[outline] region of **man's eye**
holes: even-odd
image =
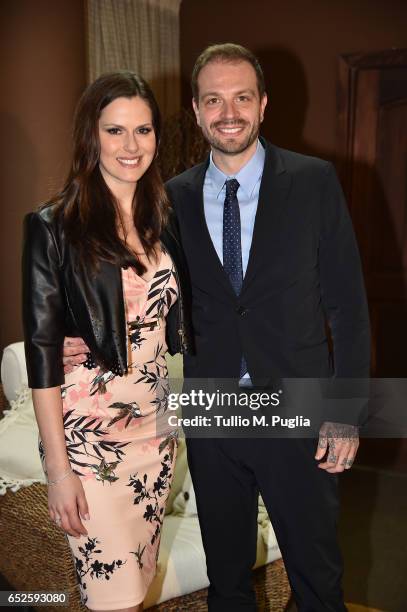
[[[220,100],[217,98],[210,98],[209,100],[208,98],[207,104],[208,104],[212,105],[217,103]]]
[[[107,132],[110,134],[115,135],[117,135],[121,133],[121,130],[118,128],[108,128]]]
[[[241,95],[243,96],[238,96],[237,100],[240,102],[245,102],[249,100],[249,97],[247,96]]]

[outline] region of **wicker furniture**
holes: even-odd
[[[47,499],[47,486],[36,483],[13,493],[9,490],[5,495],[0,497],[0,572],[16,590],[66,591],[69,595],[69,612],[86,612],[87,608],[81,604],[70,549],[63,534],[48,518]],[[254,570],[254,581],[259,609],[263,612],[282,612],[287,605],[290,595],[290,589],[283,563],[280,559]],[[151,612],[178,612],[190,610],[198,612],[207,610],[206,602],[207,588],[193,593],[172,599],[150,608]],[[4,406],[4,397],[0,385],[0,415]],[[38,609],[58,612],[61,607],[38,607]]]
[[[0,570],[9,583],[19,590],[29,590],[66,591],[69,595],[69,610],[73,612],[84,612],[88,609],[81,604],[70,550],[61,532],[48,519],[46,485],[35,484],[13,493],[8,492],[0,502],[0,558]],[[283,610],[288,601],[290,592],[283,562],[279,560],[260,568],[254,572],[256,592],[260,610],[277,612]],[[207,611],[206,600],[207,589],[203,589],[194,593],[171,600],[149,609],[155,612],[172,612],[184,610]],[[49,607],[48,610],[61,610]]]

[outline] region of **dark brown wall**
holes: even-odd
[[[2,93],[0,105],[2,134],[0,194],[0,229],[1,293],[0,350],[10,342],[22,339],[20,311],[20,261],[21,227],[23,216],[47,198],[60,183],[66,171],[70,148],[70,128],[75,104],[85,84],[86,70],[84,7],[84,0],[3,0],[0,4],[0,64]]]
[[[287,0],[283,3],[272,0],[183,0],[181,7],[181,52],[184,104],[190,105],[189,76],[194,60],[201,49],[209,43],[233,40],[248,46],[258,54],[264,64],[270,97],[270,103],[263,133],[282,146],[329,157],[335,154],[335,78],[336,58],[341,53],[407,46],[407,3],[403,0],[356,0],[346,3],[341,0]],[[20,251],[22,218],[58,186],[65,172],[70,149],[69,134],[74,106],[85,83],[85,41],[84,0],[3,0],[0,4],[0,62],[2,93],[0,104],[2,135],[0,191],[0,247],[1,275],[0,348],[22,337],[20,315]]]
[[[240,43],[252,49],[260,58],[265,71],[269,96],[269,104],[263,129],[263,134],[281,146],[330,158],[335,155],[336,105],[336,68],[338,55],[351,52],[377,50],[393,47],[407,47],[407,2],[403,0],[354,0],[347,2],[340,0],[208,0],[183,0],[181,7],[181,55],[184,105],[190,105],[189,77],[194,61],[201,50],[208,44],[227,41]]]

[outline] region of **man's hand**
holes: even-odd
[[[63,351],[63,355],[64,373],[67,374],[73,371],[75,365],[78,365],[86,361],[89,350],[87,346],[84,342],[82,338],[76,337],[65,337],[64,342]]]
[[[325,470],[330,473],[337,473],[342,472],[346,469],[350,469],[354,461],[359,444],[358,428],[352,425],[330,422],[324,422],[320,429],[319,434],[318,448],[315,457],[316,460],[322,460],[327,453],[326,459],[323,463],[319,463],[318,467]]]

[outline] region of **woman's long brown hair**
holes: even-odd
[[[138,96],[147,103],[152,113],[152,122],[158,148],[160,139],[161,121],[158,105],[148,84],[137,74],[126,71],[104,74],[87,87],[80,100],[76,111],[73,138],[74,143],[72,165],[63,188],[47,205],[56,205],[55,210],[56,214],[61,215],[67,240],[76,247],[80,258],[83,262],[97,267],[97,262],[101,259],[122,265],[132,265],[140,276],[147,269],[120,237],[117,228],[120,223],[120,215],[117,202],[102,176],[99,167],[100,145],[98,131],[98,122],[102,110],[115,99],[121,97],[129,98]],[[137,206],[133,200],[133,218],[135,227],[146,255],[150,257],[155,255],[155,248],[167,219],[169,203],[155,158],[137,184]]]

